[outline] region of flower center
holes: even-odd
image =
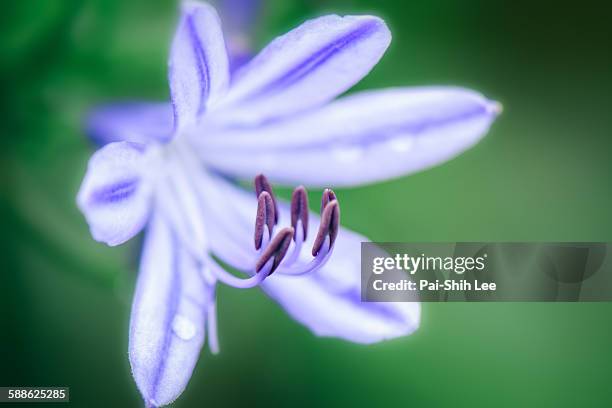
[[[314,239],[311,252],[313,258],[309,261],[299,259],[307,237],[309,223],[308,216],[308,203],[307,192],[303,186],[296,187],[292,195],[290,210],[291,225],[278,229],[279,207],[271,186],[265,176],[260,175],[255,178],[255,190],[257,197],[257,210],[255,218],[254,239],[254,246],[257,253],[257,257],[250,270],[241,270],[250,277],[244,279],[236,277],[228,272],[212,258],[208,264],[213,275],[220,281],[233,287],[246,288],[257,286],[273,273],[288,275],[300,275],[316,271],[322,267],[330,257],[338,234],[340,214],[338,200],[332,190],[326,189],[323,194],[321,204],[321,217],[317,233]]]

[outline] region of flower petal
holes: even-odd
[[[152,185],[150,181],[151,175],[146,173],[148,165],[154,158],[154,149],[145,149],[144,145],[131,142],[117,142],[108,144],[96,152],[89,161],[87,172],[81,185],[77,198],[77,204],[85,216],[90,228],[93,237],[98,241],[104,242],[111,246],[119,245],[132,237],[140,231],[147,221],[150,209]]]
[[[183,392],[190,378],[197,361],[204,339],[206,307],[210,291],[200,275],[197,263],[181,248],[176,237],[166,221],[160,214],[155,214],[148,228],[143,251],[130,322],[129,355],[133,376],[146,403],[155,407],[169,404]]]
[[[328,101],[347,90],[369,72],[379,60],[390,43],[391,35],[386,25],[381,19],[371,16],[345,16],[330,15],[308,21],[285,35],[277,38],[248,63],[237,72],[230,89],[219,110],[215,113],[216,119],[227,122],[258,123],[316,106]]]
[[[273,298],[296,320],[304,325],[317,335],[335,337],[359,343],[371,343],[409,334],[418,328],[420,320],[420,303],[384,302],[361,302],[361,280],[359,255],[361,242],[368,239],[342,227],[336,242],[334,252],[326,265],[314,273],[298,276],[274,274],[264,281],[262,288]],[[210,241],[213,252],[225,262],[235,267],[244,268],[255,261],[251,230],[256,209],[256,200],[253,195],[237,188],[222,179],[214,177],[210,179],[213,187],[208,189],[209,202],[226,203],[221,206],[213,204],[206,215],[206,220],[215,239]],[[280,206],[281,222],[290,222],[289,208],[285,203]],[[319,215],[311,212],[309,218],[312,230],[316,232],[319,222]],[[310,259],[309,251],[305,249],[302,254],[305,263]],[[305,243],[307,249],[312,246],[315,233]],[[247,254],[253,254],[249,260]]]
[[[278,275],[264,281],[262,286],[266,293],[283,306],[290,316],[310,329],[314,334],[324,337],[336,337],[357,343],[368,344],[411,334],[420,326],[420,304],[416,302],[361,302],[360,245],[369,239],[345,228],[341,228],[334,247],[334,252],[326,265],[314,273],[297,276]]]
[[[93,110],[87,118],[87,133],[97,145],[104,145],[111,142],[124,141],[130,141],[145,144],[156,142],[165,143],[171,139],[173,128],[172,106],[168,103],[129,102],[100,106]]]
[[[182,15],[172,44],[169,61],[169,81],[176,126],[183,126],[191,123],[222,95],[225,93],[229,79],[229,64],[219,18],[215,10],[208,4],[193,2],[185,2],[182,6]]]
[[[499,111],[499,104],[490,101],[475,92],[459,88],[438,87],[434,88],[401,88],[358,93],[341,99],[317,110],[259,127],[228,128],[217,130],[215,135],[201,141],[200,154],[210,166],[229,175],[249,178],[263,172],[274,182],[318,186],[343,186],[364,184],[400,176],[431,167],[452,158],[473,145],[485,134]]]

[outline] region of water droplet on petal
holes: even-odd
[[[196,332],[196,327],[194,323],[190,320],[184,316],[180,315],[176,315],[173,321],[172,325],[172,329],[177,336],[181,339],[186,341],[191,340],[195,336]]]

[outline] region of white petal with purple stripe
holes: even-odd
[[[147,230],[130,323],[129,354],[132,372],[139,389],[148,405],[156,407],[169,404],[181,394],[187,384],[198,359],[205,335],[205,319],[208,303],[212,290],[204,283],[198,264],[181,246],[176,236],[165,219],[158,213],[152,220]]]
[[[237,72],[226,98],[215,112],[214,121],[237,123],[262,123],[269,120],[317,106],[334,98],[348,89],[361,79],[372,69],[382,56],[390,42],[391,36],[387,27],[381,19],[371,16],[345,16],[329,15],[308,21],[286,34],[274,40],[252,60]]]
[[[153,181],[156,177],[155,171],[160,167],[154,163],[158,159],[155,147],[148,148],[144,145],[131,142],[116,142],[108,144],[96,152],[90,159],[85,177],[81,185],[77,198],[77,203],[86,218],[93,236],[98,241],[104,242],[111,246],[118,245],[126,241],[138,233],[144,226],[148,219],[152,200]]]
[[[176,128],[191,124],[205,111],[210,104],[214,104],[221,96],[225,94],[229,79],[229,64],[219,18],[215,10],[210,5],[193,2],[185,2],[182,7],[182,16],[172,44],[169,62],[169,80]]]
[[[499,112],[499,105],[470,90],[450,87],[424,87],[420,88],[398,88],[362,92],[342,98],[322,108],[257,127],[227,126],[203,140],[193,140],[200,145],[200,155],[208,165],[228,175],[249,178],[264,172],[273,182],[319,186],[360,185],[409,174],[441,163],[457,155],[473,145],[484,135]]]

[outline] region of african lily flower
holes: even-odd
[[[190,377],[206,337],[212,353],[218,351],[215,287],[219,282],[239,288],[261,287],[295,319],[319,336],[334,337],[358,343],[372,343],[412,333],[419,326],[420,308],[418,303],[361,303],[360,297],[359,243],[368,239],[339,226],[340,203],[332,189],[323,191],[319,213],[309,211],[305,187],[295,188],[290,205],[275,198],[271,183],[320,187],[358,185],[395,177],[436,165],[473,145],[484,135],[497,113],[497,105],[472,91],[458,88],[398,88],[358,93],[332,101],[367,74],[380,59],[392,38],[383,20],[370,16],[326,16],[308,21],[270,44],[232,75],[219,20],[214,8],[202,3],[185,3],[169,56],[170,104],[134,103],[105,107],[95,112],[90,123],[91,134],[104,146],[91,157],[77,200],[95,239],[112,246],[122,244],[147,227],[130,324],[129,354],[133,375],[147,406],[159,406],[171,403],[182,393]],[[239,187],[233,180],[255,177],[255,195]],[[225,269],[225,265],[242,272],[242,277]]]

